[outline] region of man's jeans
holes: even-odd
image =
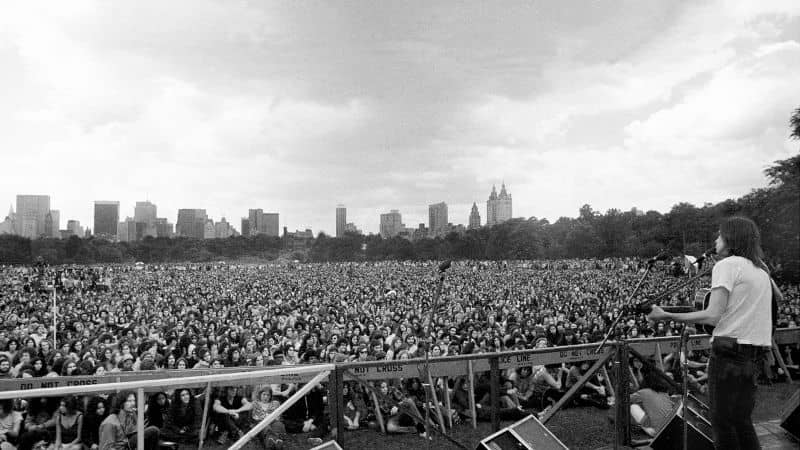
[[[714,443],[715,448],[728,450],[743,449],[760,449],[759,442],[751,420],[751,414],[755,405],[757,365],[764,352],[763,348],[754,346],[737,344],[734,338],[714,337],[709,368],[709,383],[708,388]]]

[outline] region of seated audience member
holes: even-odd
[[[176,390],[172,401],[169,407],[169,414],[166,421],[165,437],[180,441],[194,440],[197,436],[196,422],[199,417],[196,410],[196,400],[190,389],[184,388]]]
[[[66,396],[61,401],[59,407],[54,416],[56,429],[55,442],[56,448],[62,450],[82,450],[83,447],[82,440],[84,421],[83,413],[79,410],[79,400],[74,396]]]
[[[246,427],[249,421],[246,413],[251,410],[252,404],[245,398],[239,394],[239,387],[227,386],[223,391],[214,401],[213,406],[213,419],[216,426],[218,435],[217,440],[220,444],[224,444],[227,437],[233,440],[237,440],[243,433],[242,429]]]
[[[256,392],[255,398],[252,403],[251,420],[253,426],[264,420],[267,416],[276,410],[280,404],[277,400],[273,399],[272,394],[271,387],[267,386]],[[284,442],[286,432],[285,427],[280,417],[278,417],[269,424],[259,435],[259,437],[266,448],[282,449]]]
[[[101,424],[109,414],[108,401],[101,397],[95,396],[90,399],[87,406],[87,410],[84,419],[82,434],[82,442],[85,448],[91,450],[95,450],[99,448],[99,429]]]
[[[116,396],[114,410],[101,424],[99,430],[99,450],[126,450],[137,447],[137,425],[136,394],[132,392],[122,392]],[[144,446],[146,450],[158,450],[159,428],[147,425],[144,429]]]
[[[7,399],[5,400],[0,400],[0,450],[12,450],[16,449],[15,445],[20,433],[22,422],[22,415],[13,409],[13,400]]]

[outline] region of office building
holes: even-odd
[[[50,197],[46,195],[17,195],[15,233],[28,238],[35,239],[45,234],[45,219],[50,210]]]
[[[214,239],[216,236],[216,232],[215,225],[212,219],[207,219],[204,226],[204,233],[203,238],[206,239]]]
[[[343,237],[346,230],[346,224],[347,226],[346,217],[346,209],[344,205],[337,205],[336,210],[336,237]]]
[[[132,242],[137,240],[137,236],[136,221],[132,217],[128,217],[123,221],[119,222],[117,226],[117,237],[118,241],[123,242]]]
[[[502,185],[500,194],[498,195],[494,186],[487,202],[487,226],[491,226],[499,224],[511,219],[512,217],[512,199],[511,195],[507,193],[504,182]]]
[[[43,236],[50,238],[60,238],[60,210],[50,210],[45,217],[45,230]]]
[[[277,237],[280,235],[279,220],[279,213],[264,213],[262,209],[250,209],[248,213],[249,231],[251,236],[262,234]]]
[[[67,229],[71,234],[82,238],[84,236],[84,232],[83,228],[78,220],[67,220]]]
[[[167,218],[156,218],[155,223],[156,237],[161,238],[169,238],[173,237],[174,233],[174,225],[168,222]]]
[[[142,202],[136,202],[135,206],[134,217],[135,222],[139,223],[143,223],[150,224],[154,223],[157,217],[157,206],[152,203],[148,201]]]
[[[179,209],[178,214],[178,219],[176,225],[176,232],[178,236],[199,239],[203,239],[205,234],[207,215],[205,209]]]
[[[117,236],[117,231],[120,216],[119,215],[120,203],[117,201],[95,201],[94,206],[94,235],[98,237],[103,237],[111,239]]]
[[[222,239],[230,237],[233,235],[233,229],[223,216],[223,218],[215,224],[215,238],[220,238]]]
[[[241,235],[244,236],[251,236],[250,224],[250,220],[247,218],[242,218],[241,221]]]
[[[347,223],[345,226],[345,232],[349,233],[358,234],[362,234],[362,231],[353,223]]]
[[[429,205],[429,228],[431,237],[442,236],[447,233],[448,225],[448,208],[446,202],[441,202],[435,204]]]
[[[481,224],[481,220],[478,209],[476,203],[473,204],[469,218],[468,225],[468,229],[475,229],[480,228]]]
[[[405,227],[402,223],[402,218],[401,213],[397,210],[390,210],[389,213],[380,214],[380,235],[384,238],[390,238],[398,235]]]

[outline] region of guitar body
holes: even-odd
[[[682,313],[692,312],[707,309],[710,300],[711,288],[703,288],[696,291],[693,305],[689,306],[663,306],[662,309],[667,312]],[[711,325],[701,324],[695,324],[698,333],[711,335],[715,327]]]

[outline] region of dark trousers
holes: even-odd
[[[759,347],[737,344],[734,339],[714,337],[710,362],[708,387],[714,443],[716,449],[734,450],[739,449],[759,449],[760,445],[751,418],[755,403],[757,366],[764,351]]]
[[[143,431],[144,431],[144,448],[147,450],[158,450],[159,446],[158,444],[160,432],[158,427],[152,426],[146,426]],[[134,433],[128,437],[129,447],[133,449],[137,448],[138,438],[137,433]]]

